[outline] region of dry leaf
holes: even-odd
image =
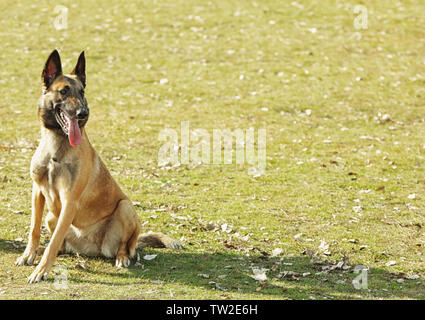
[[[273,250],[272,253],[271,257],[276,257],[280,255],[283,251],[281,248],[277,248]]]
[[[252,270],[254,274],[255,275],[251,275],[251,279],[252,278],[257,281],[265,281],[267,280],[267,276],[266,273],[268,270],[269,269],[260,268],[262,269],[253,268]]]
[[[406,276],[405,279],[410,280],[415,280],[420,279],[420,276],[418,275],[409,275],[411,276]]]
[[[142,258],[145,260],[152,260],[156,258],[158,256],[155,254],[151,254],[153,255],[146,255]]]

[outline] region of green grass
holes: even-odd
[[[424,3],[417,1],[186,1],[146,1],[137,4],[126,1],[61,1],[69,9],[68,30],[53,29],[55,1],[15,1],[3,0],[0,5],[3,14],[0,23],[1,60],[0,83],[0,299],[342,299],[425,299],[425,192],[425,113],[424,109],[425,83]],[[35,106],[41,91],[41,69],[48,55],[55,47],[60,50],[64,71],[71,71],[80,52],[86,50],[88,87],[86,92],[91,114],[86,130],[94,146],[129,197],[134,201],[145,230],[164,231],[183,241],[185,251],[147,250],[140,255],[155,253],[158,258],[124,270],[116,270],[112,260],[63,255],[56,262],[68,269],[68,290],[56,290],[53,273],[47,282],[28,286],[26,279],[34,267],[16,267],[13,262],[24,251],[30,220],[31,180],[29,176],[30,160],[40,138]],[[216,129],[267,128],[267,167],[265,175],[255,178],[247,174],[249,166],[231,165],[180,166],[169,170],[158,167],[159,131],[165,128],[180,130],[180,121],[190,121],[191,128]],[[361,264],[369,267],[368,289],[356,290],[351,282],[356,276],[352,269],[327,271],[326,267],[343,260],[348,258],[350,267]],[[354,6],[362,3],[368,8],[368,29],[354,29]],[[251,278],[253,266],[268,269],[268,282],[260,283]],[[222,232],[220,226],[225,223],[234,227],[230,233]],[[329,245],[327,256],[319,248],[322,241]],[[279,257],[269,257],[276,247],[283,250]],[[311,263],[312,255],[322,260],[323,264]],[[408,275],[418,275],[418,279],[400,281]],[[215,229],[208,228],[209,221],[216,225]],[[160,85],[160,79],[168,79],[168,83]],[[291,277],[285,271],[297,272]]]

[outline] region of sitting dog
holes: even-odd
[[[38,107],[38,118],[41,124],[41,141],[32,159],[30,173],[33,181],[32,196],[32,213],[29,240],[23,255],[16,260],[16,265],[31,265],[34,261],[39,244],[42,218],[45,204],[49,211],[46,218],[46,225],[51,234],[51,239],[39,263],[28,279],[29,284],[46,279],[59,251],[94,256],[102,256],[116,259],[116,267],[128,267],[136,249],[148,246],[181,249],[181,244],[163,233],[140,234],[141,224],[138,216],[131,202],[112,177],[105,165],[90,143],[84,127],[90,114],[84,92],[86,85],[85,56],[82,52],[74,69],[70,75],[63,75],[59,53],[55,49],[48,58],[42,73],[43,90]]]

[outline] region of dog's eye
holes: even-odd
[[[64,95],[68,92],[69,88],[67,85],[65,88],[64,86],[64,88],[60,90],[60,94],[63,95]]]

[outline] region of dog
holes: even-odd
[[[30,231],[27,245],[25,251],[16,261],[16,265],[33,265],[39,245],[42,219],[45,205],[49,211],[46,217],[46,226],[51,234],[51,239],[45,250],[39,263],[28,279],[28,283],[34,283],[47,279],[48,274],[59,252],[74,253],[90,256],[102,256],[115,259],[115,265],[120,268],[129,266],[131,258],[135,256],[136,249],[148,246],[181,249],[181,244],[164,233],[154,233],[140,234],[141,226],[140,220],[130,200],[119,187],[90,143],[85,128],[90,113],[84,91],[86,86],[86,62],[83,50],[73,71],[68,75],[63,75],[59,52],[55,49],[47,59],[42,74],[42,94],[38,104],[38,118],[41,125],[41,141],[31,161],[30,174],[33,181],[32,194],[32,211]]]

